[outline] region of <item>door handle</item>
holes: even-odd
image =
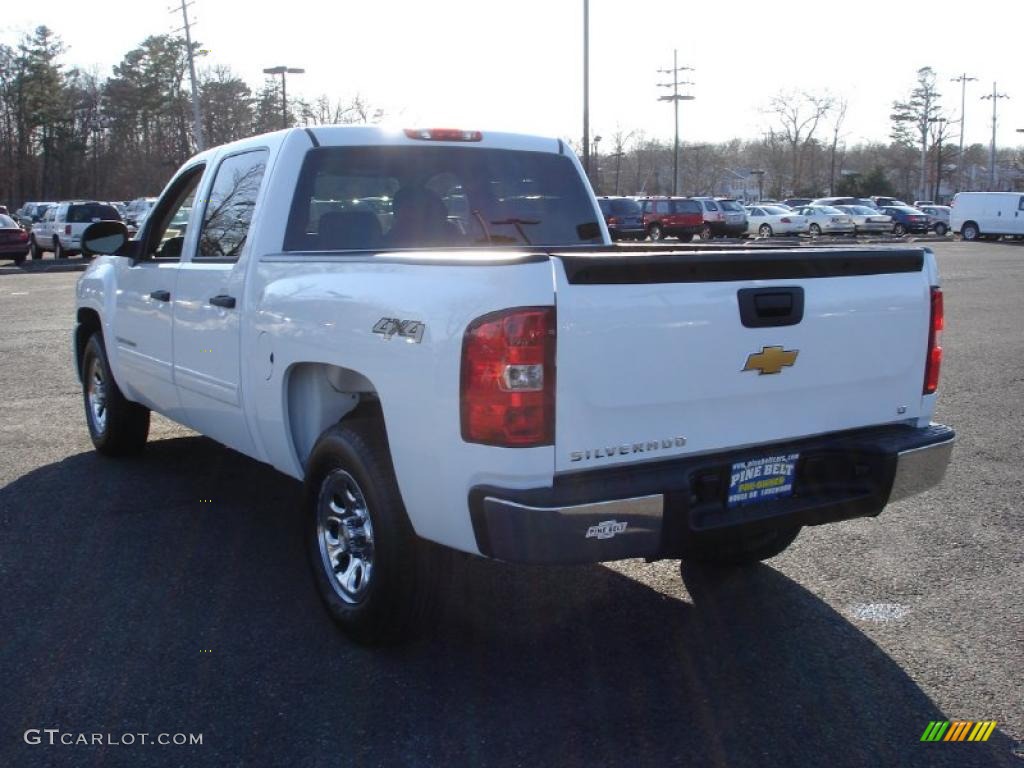
[[[213,297],[209,299],[209,304],[223,308],[232,309],[236,307],[236,301],[235,297],[221,294]]]
[[[166,290],[153,290],[149,295],[152,299],[164,302],[169,302],[171,297],[170,292]]]

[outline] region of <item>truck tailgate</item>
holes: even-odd
[[[754,445],[867,426],[914,420],[922,413],[922,388],[929,328],[930,286],[921,248],[866,251],[809,249],[615,254],[557,254],[554,262],[557,298],[556,472],[577,471]]]

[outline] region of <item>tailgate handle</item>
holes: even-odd
[[[764,327],[779,327],[795,325],[802,321],[804,306],[804,292],[802,287],[784,287],[741,289],[737,292],[741,321],[744,326],[749,328]]]

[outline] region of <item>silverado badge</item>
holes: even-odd
[[[750,354],[742,371],[748,371],[757,370],[759,375],[774,374],[780,373],[783,367],[792,367],[798,356],[799,350],[786,350],[781,346],[762,347],[761,352]]]

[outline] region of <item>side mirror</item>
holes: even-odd
[[[117,253],[128,241],[127,230],[123,222],[108,220],[95,222],[87,227],[83,233],[81,242],[83,254],[88,257],[99,254],[111,255]]]

